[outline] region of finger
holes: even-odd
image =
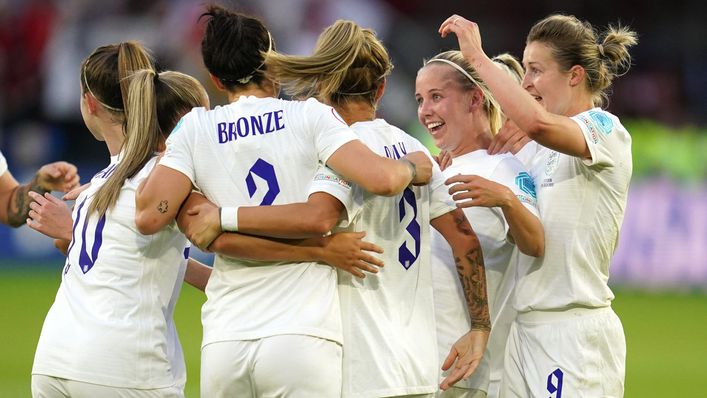
[[[50,193],[48,192],[44,194],[43,199],[44,199],[48,202],[51,202],[57,205],[61,205],[65,204],[61,200],[57,198],[53,195]]]
[[[354,266],[353,268],[347,269],[346,270],[354,276],[358,278],[363,279],[365,278],[365,274],[356,268]]]
[[[363,254],[360,259],[360,260],[378,267],[384,267],[384,262],[381,260],[373,256],[365,254]]]
[[[28,195],[33,201],[37,203],[41,206],[45,205],[47,201],[42,195],[36,192],[32,191],[28,191]]]
[[[464,191],[462,192],[456,193],[452,195],[452,199],[456,202],[467,201],[471,201],[475,199],[479,196],[469,191]]]
[[[36,221],[38,217],[38,212],[34,210],[31,210],[28,212],[28,216],[32,221]]]
[[[357,268],[362,271],[364,271],[369,272],[374,274],[378,273],[378,269],[375,267],[362,261],[358,261],[353,265]]]
[[[474,180],[475,175],[473,175],[457,174],[445,180],[445,185],[449,185],[457,183],[465,183],[470,182]]]
[[[457,382],[460,380],[463,375],[463,373],[457,369],[456,369],[444,379],[439,387],[443,390],[445,390],[451,387]]]
[[[459,208],[463,209],[464,208],[475,207],[479,205],[479,204],[472,201],[472,200],[469,200],[465,201],[457,201],[456,203],[456,207]]]
[[[440,368],[444,371],[448,370],[451,367],[458,355],[458,353],[455,347],[452,347],[449,352],[444,361],[443,360],[442,368]]]
[[[383,248],[370,242],[362,241],[361,244],[360,249],[363,251],[373,252],[381,254],[384,252]]]
[[[197,208],[189,208],[188,210],[187,208],[186,214],[190,216],[198,215],[199,213],[199,209]]]

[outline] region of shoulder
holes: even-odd
[[[618,117],[609,112],[599,108],[594,108],[578,114],[572,117],[572,118],[588,136],[593,143],[597,143],[604,138],[612,135],[623,136],[627,136],[628,132],[622,124]]]

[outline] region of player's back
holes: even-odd
[[[283,204],[306,201],[308,187],[320,163],[325,163],[330,155],[344,144],[356,138],[353,133],[331,108],[313,100],[300,102],[250,96],[210,111],[199,107],[188,114],[168,140],[167,151],[161,163],[184,173],[208,198],[219,206]],[[340,323],[334,271],[329,266],[315,263],[263,263],[217,256],[207,290],[208,300],[203,309],[204,344],[219,341],[252,339],[281,334],[305,334],[340,341]]]
[[[438,373],[429,253],[429,220],[454,209],[443,183],[441,172],[437,169],[430,185],[406,188],[402,193],[392,197],[375,196],[355,186],[354,194],[357,210],[350,229],[367,231],[366,239],[384,248],[385,267],[376,274],[369,274],[363,279],[356,278],[347,273],[339,272],[339,284],[345,340],[343,396],[381,396],[431,393],[437,389]],[[367,146],[379,155],[397,159],[412,151],[425,150],[421,143],[401,130],[380,119],[372,121],[355,123],[352,127]]]
[[[172,317],[174,306],[180,290],[186,266],[186,248],[189,243],[173,222],[154,235],[146,236],[139,233],[135,224],[135,193],[139,183],[145,179],[156,163],[154,158],[135,176],[124,183],[115,206],[109,209],[103,217],[87,213],[95,194],[119,164],[116,156],[113,162],[91,180],[91,185],[77,198],[73,216],[73,235],[57,297],[46,318],[36,353],[33,374],[41,374],[118,387],[143,388],[159,388],[185,383],[184,363]]]

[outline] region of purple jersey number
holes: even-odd
[[[81,271],[85,274],[92,269],[98,258],[100,248],[102,244],[102,234],[106,219],[106,215],[105,214],[101,216],[96,226],[94,233],[94,239],[91,251],[91,255],[88,254],[86,244],[86,236],[88,225],[89,216],[86,211],[83,216],[83,224],[81,240],[81,248],[79,254],[79,264]],[[86,201],[84,200],[79,205],[72,230],[72,241],[68,251],[70,254],[76,241],[76,229],[81,221],[83,209]]]
[[[414,241],[414,252],[410,251],[405,242],[399,247],[399,261],[406,270],[410,268],[418,258],[420,252],[421,236],[421,228],[419,223],[417,220],[418,212],[416,200],[414,192],[410,188],[406,188],[403,192],[403,195],[399,203],[399,218],[401,223],[404,219],[406,214],[406,202],[412,210],[413,214],[412,220],[410,222],[405,228]]]

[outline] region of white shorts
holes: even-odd
[[[184,393],[181,387],[174,386],[165,388],[153,389],[145,389],[123,388],[100,385],[37,374],[33,374],[31,380],[32,398],[94,398],[98,397],[105,398],[184,398]]]
[[[342,348],[337,342],[306,335],[277,335],[255,340],[244,340],[210,343],[202,348],[201,373],[201,396],[212,398],[299,397],[306,398],[317,397],[326,398],[341,397],[342,369]]]
[[[519,314],[511,328],[504,359],[504,373],[501,383],[501,398],[511,397],[576,398],[623,397],[624,388],[626,348],[623,328],[619,319],[610,307],[592,309],[578,308],[562,311],[533,311]]]

